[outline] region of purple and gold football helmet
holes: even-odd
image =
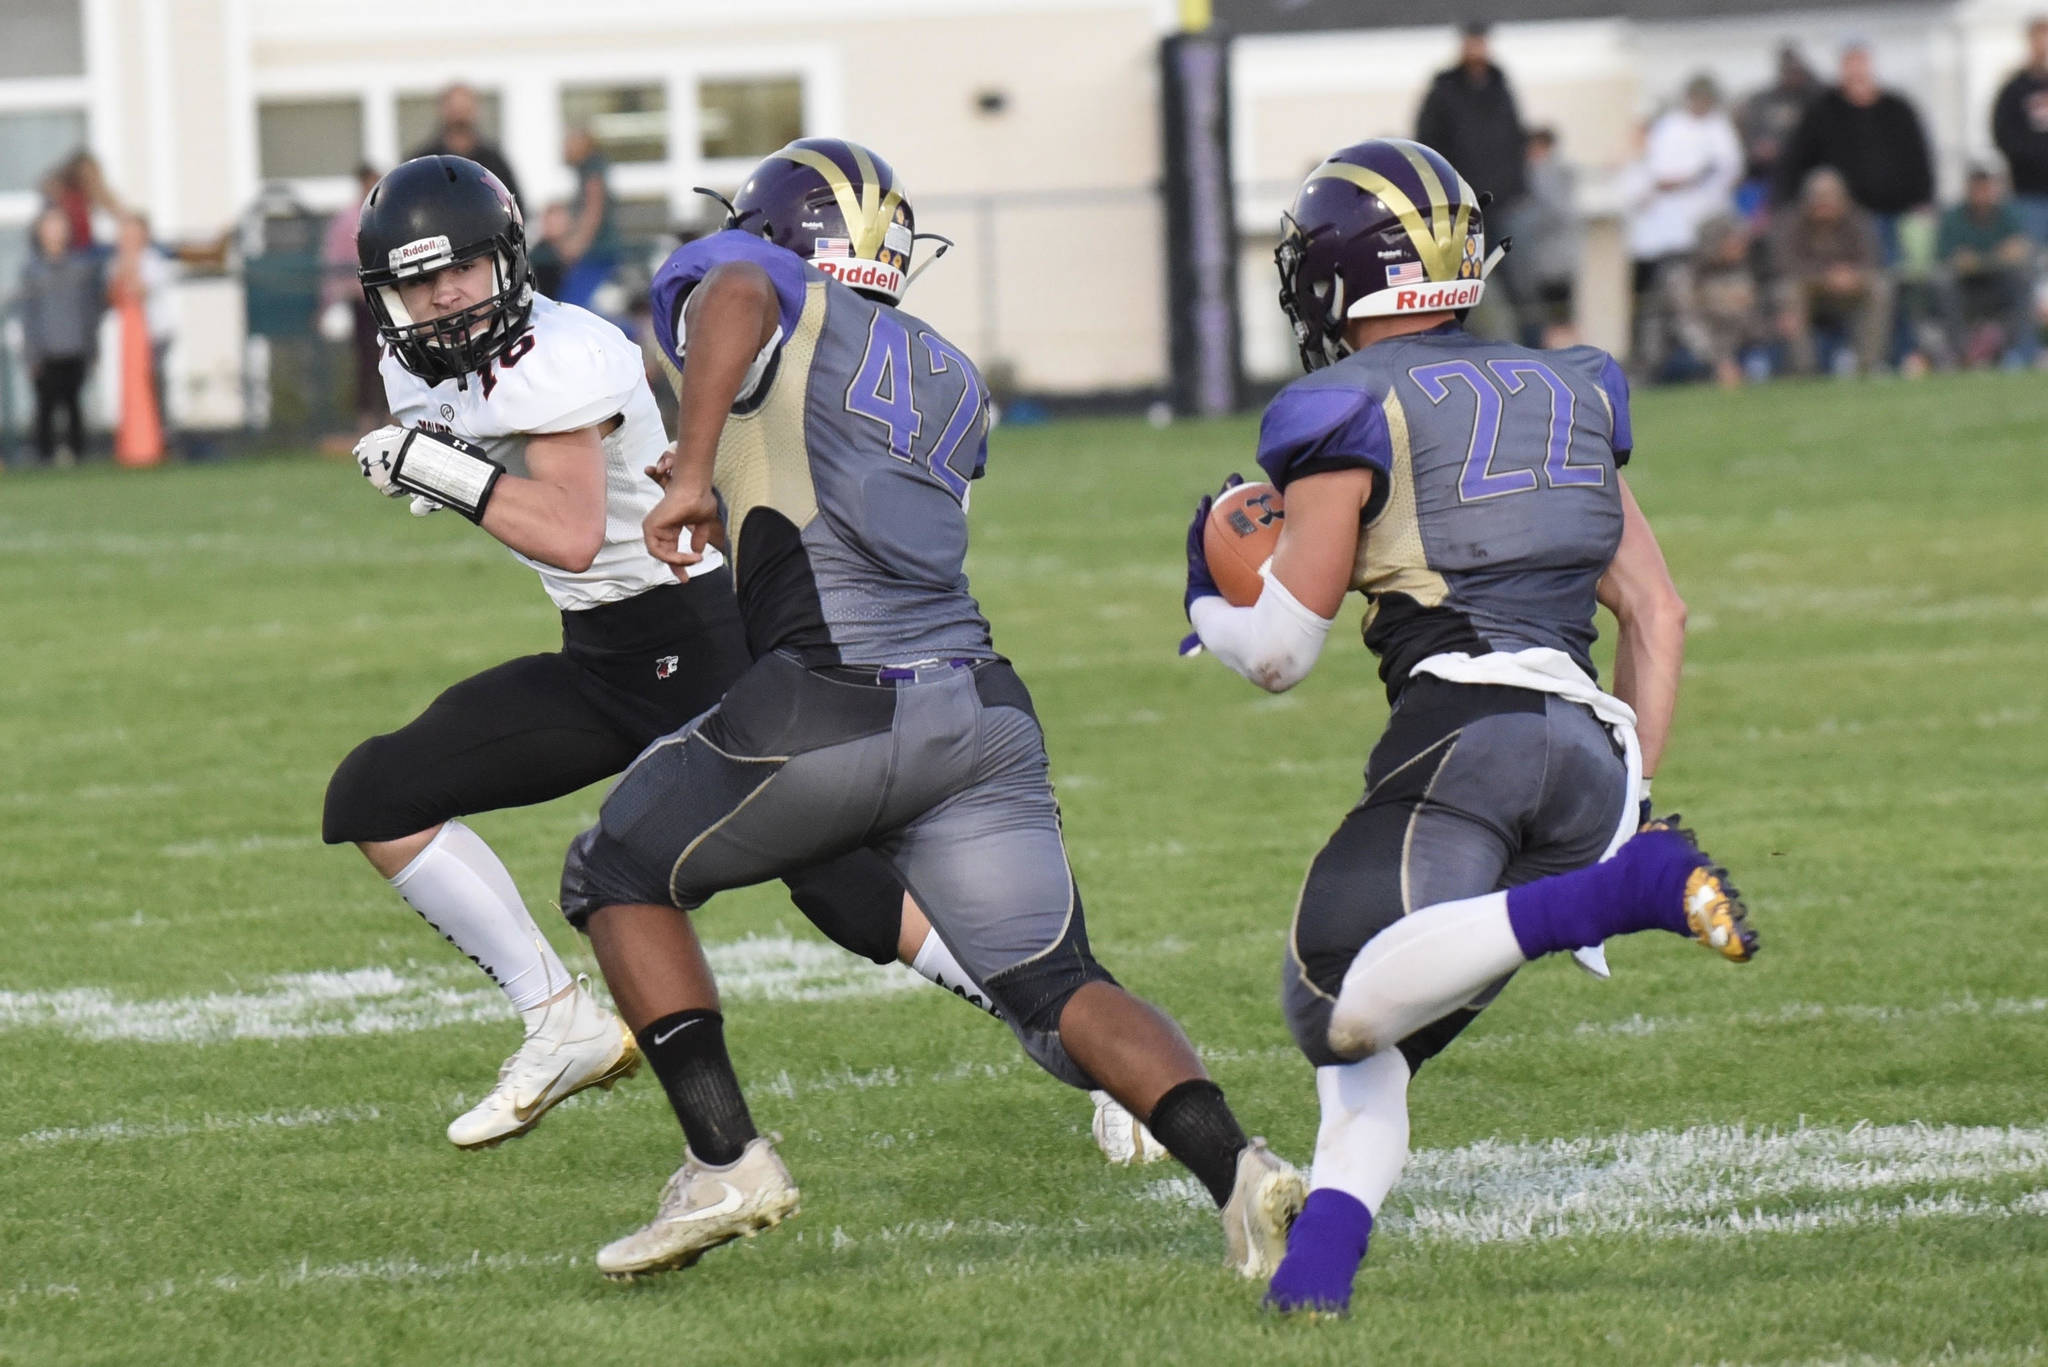
[[[731,203],[726,227],[751,232],[790,250],[848,286],[888,304],[897,304],[909,282],[911,253],[916,236],[914,214],[889,164],[862,145],[838,138],[803,138],[792,142],[760,161]]]
[[[1510,244],[1504,239],[1488,254],[1483,219],[1485,202],[1440,154],[1421,143],[1400,139],[1375,139],[1338,150],[1310,173],[1282,221],[1282,239],[1276,251],[1281,306],[1289,318],[1305,369],[1316,370],[1348,354],[1343,338],[1347,319],[1469,309],[1481,300],[1486,278]]]

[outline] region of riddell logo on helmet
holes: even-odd
[[[415,240],[389,251],[389,269],[398,270],[433,257],[448,255],[451,251],[450,239],[445,235],[438,235]]]
[[[1481,296],[1481,283],[1476,280],[1438,283],[1412,289],[1405,288],[1395,291],[1393,306],[1397,312],[1420,312],[1468,308],[1476,304]]]
[[[871,260],[851,259],[814,259],[812,265],[849,287],[872,289],[899,295],[903,286],[903,275],[900,270]]]

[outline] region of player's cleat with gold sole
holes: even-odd
[[[1238,1156],[1235,1184],[1222,1212],[1228,1265],[1248,1279],[1269,1279],[1285,1255],[1288,1233],[1308,1197],[1308,1183],[1298,1170],[1270,1150],[1262,1138],[1254,1138]]]
[[[640,1276],[685,1268],[695,1263],[705,1252],[739,1238],[752,1236],[799,1212],[800,1192],[772,1145],[781,1137],[773,1133],[748,1141],[739,1158],[721,1168],[703,1164],[686,1149],[684,1165],[665,1184],[655,1218],[643,1228],[605,1246],[596,1256],[597,1268],[609,1279],[628,1283]]]
[[[620,1079],[634,1075],[642,1059],[632,1032],[589,991],[587,977],[579,977],[573,989],[548,1006],[542,1022],[501,1067],[496,1084],[477,1106],[452,1121],[447,1136],[458,1147],[469,1151],[490,1148],[531,1131],[554,1106],[589,1087],[609,1089]]]
[[[1693,939],[1735,963],[1749,962],[1758,951],[1758,935],[1747,923],[1747,909],[1727,871],[1702,850],[1694,833],[1680,824],[1676,813],[1646,822],[1642,830],[1666,830],[1678,836],[1694,848],[1706,862],[1692,870],[1684,889],[1684,914]]]

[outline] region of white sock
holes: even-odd
[[[928,930],[924,941],[910,964],[912,969],[938,986],[954,993],[1000,1020],[1004,1017],[985,991],[979,986],[959,963],[936,930]]]
[[[1375,1216],[1400,1175],[1408,1153],[1410,1131],[1406,1095],[1410,1074],[1404,1055],[1390,1047],[1352,1064],[1318,1067],[1316,1077],[1321,1116],[1311,1176],[1311,1189],[1337,1189],[1357,1199]]]
[[[425,849],[390,881],[392,885],[422,917],[493,979],[532,1028],[538,1023],[541,1005],[574,981],[530,917],[507,869],[482,838],[459,821],[449,820]]]
[[[1329,1027],[1329,1043],[1341,1057],[1360,1059],[1388,1048],[1415,1031],[1465,1005],[1485,987],[1526,962],[1508,917],[1506,893],[1496,892],[1464,900],[1436,904],[1415,911],[1378,933],[1362,947],[1345,976]]]

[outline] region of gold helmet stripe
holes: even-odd
[[[1444,262],[1452,263],[1449,278],[1455,277],[1462,263],[1463,243],[1468,231],[1475,194],[1461,176],[1453,169],[1460,200],[1454,219],[1450,211],[1446,189],[1428,160],[1417,147],[1396,142],[1395,146],[1416,171],[1432,201],[1432,229]]]
[[[1422,263],[1424,273],[1434,281],[1453,281],[1458,278],[1458,264],[1464,255],[1464,233],[1453,235],[1449,207],[1438,207],[1435,214],[1442,219],[1442,230],[1436,233],[1397,184],[1374,170],[1344,162],[1324,162],[1309,174],[1310,180],[1348,180],[1370,195],[1374,195],[1395,213]],[[1422,163],[1423,184],[1442,206],[1442,181]],[[1470,209],[1460,209],[1457,224],[1460,230],[1470,221]]]
[[[857,193],[849,176],[830,158],[810,148],[786,147],[773,154],[817,171],[832,190],[851,237],[850,250],[855,257],[871,259],[877,256],[896,205],[903,199],[900,190],[892,188],[885,197],[880,190],[878,172],[866,149],[857,144],[848,143],[863,183]]]

